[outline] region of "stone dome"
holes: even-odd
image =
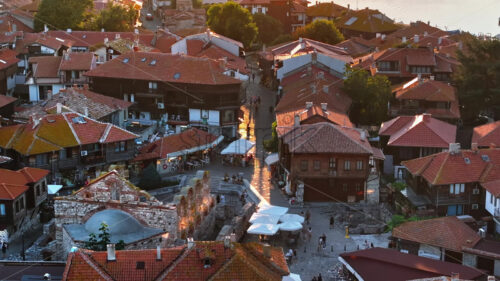
[[[97,234],[101,232],[99,231],[102,221],[108,225],[109,232],[111,235],[116,234],[126,234],[130,233],[141,232],[144,228],[134,217],[127,213],[123,211],[114,209],[107,209],[96,213],[89,218],[85,224],[85,228],[89,233],[93,233]]]

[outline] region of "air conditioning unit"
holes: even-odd
[[[81,156],[87,156],[88,154],[89,153],[85,150],[82,150],[81,152]]]
[[[157,103],[158,109],[164,109],[164,103]]]
[[[477,204],[472,204],[471,208],[474,210],[475,210],[479,209],[479,205]]]
[[[476,195],[478,195],[480,192],[479,188],[474,188],[473,190],[473,194]]]

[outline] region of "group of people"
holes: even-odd
[[[323,281],[322,276],[320,272],[318,276],[314,276],[312,279],[312,281],[322,281],[322,279]]]

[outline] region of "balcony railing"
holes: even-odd
[[[80,159],[82,160],[81,162],[86,165],[90,165],[94,164],[103,163],[105,162],[105,157],[101,155],[88,155],[90,156],[85,156]]]

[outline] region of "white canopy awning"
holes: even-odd
[[[247,233],[251,234],[264,235],[272,235],[276,234],[279,229],[278,225],[274,224],[253,224],[248,228]]]
[[[245,139],[239,139],[231,143],[224,149],[221,152],[222,155],[231,155],[229,154],[243,155],[245,154],[251,149],[255,146],[255,143]]]
[[[302,281],[300,275],[292,273],[291,272],[288,276],[284,276],[282,279],[282,281]]]
[[[195,147],[178,151],[173,152],[168,154],[166,158],[176,157],[190,154],[198,151],[202,151],[215,146],[219,144],[224,138],[224,136],[220,135],[217,139],[210,143]]]
[[[296,231],[302,229],[302,224],[298,222],[283,222],[285,223],[278,224],[280,230],[285,231]]]
[[[281,216],[279,220],[281,222],[297,222],[302,224],[304,221],[304,217],[301,216],[296,214],[285,214]]]
[[[260,205],[259,206],[258,213],[265,214],[269,214],[276,215],[280,216],[285,214],[288,212],[288,208],[284,207],[275,206],[266,204],[262,204]]]
[[[280,216],[276,215],[268,214],[254,213],[251,217],[249,221],[250,223],[254,224],[258,223],[265,224],[277,224],[279,220]]]
[[[279,160],[279,154],[277,153],[273,153],[271,154],[265,158],[265,163],[269,166],[274,164],[278,162]]]
[[[64,186],[62,185],[47,185],[48,189],[48,194],[51,195],[55,194]]]

